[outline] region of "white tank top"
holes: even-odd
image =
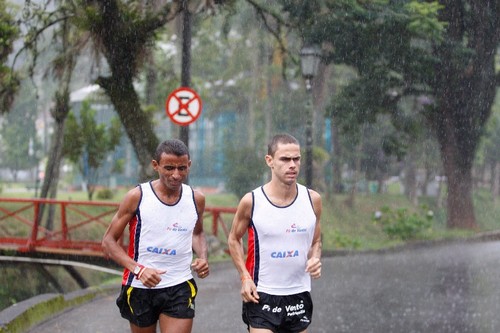
[[[253,202],[251,221],[248,232],[248,253],[246,265],[259,291],[274,295],[289,295],[311,290],[311,279],[309,273],[305,272],[308,256],[308,252],[311,246],[315,228],[316,218],[309,192],[305,186],[297,184],[297,196],[290,205],[282,207],[274,205],[267,197],[262,187],[252,190]]]
[[[192,278],[191,268],[192,256],[192,235],[198,216],[192,188],[187,185],[183,184],[179,201],[174,204],[170,205],[161,201],[153,190],[151,182],[140,184],[142,195],[135,215],[129,224],[130,239],[128,252],[129,256],[139,263],[147,267],[154,268],[167,271],[161,277],[161,282],[154,288],[162,288],[176,285]],[[133,287],[146,288],[133,274],[125,270],[122,283]]]

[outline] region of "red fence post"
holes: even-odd
[[[34,208],[34,212],[31,235],[28,240],[27,247],[30,252],[33,249],[36,242],[36,240],[38,236],[38,225],[40,210],[40,202],[35,200],[33,204]]]
[[[214,210],[213,212],[212,210],[212,234],[217,237],[218,235],[218,221],[220,213],[218,210]]]
[[[65,242],[68,238],[68,229],[66,215],[66,205],[65,203],[61,203],[61,222],[62,238]]]

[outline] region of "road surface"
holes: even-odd
[[[435,333],[498,333],[500,329],[500,242],[479,242],[450,243],[427,247],[421,247],[394,252],[349,255],[323,258],[323,275],[321,279],[313,281],[314,314],[309,333],[361,332],[388,333],[430,332]],[[239,295],[240,281],[231,262],[213,264],[209,278],[198,281],[199,293],[193,332],[198,333],[248,332],[240,319],[241,305]],[[29,332],[46,333],[65,332],[98,333],[128,332],[128,323],[120,317],[112,295],[103,297],[68,311],[34,328]]]

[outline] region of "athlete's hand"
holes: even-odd
[[[210,274],[208,262],[206,259],[196,258],[193,262],[191,266],[194,272],[195,271],[196,272],[199,278],[205,278]]]
[[[167,272],[165,271],[167,270],[162,270],[151,268],[145,267],[142,273],[140,274],[139,279],[146,287],[151,288],[155,287],[161,280],[161,275]]]
[[[307,262],[306,268],[306,272],[308,272],[313,279],[319,279],[321,276],[321,267],[322,265],[319,258],[315,257],[311,257]]]
[[[241,295],[244,302],[248,302],[259,303],[259,296],[257,292],[257,289],[253,280],[249,277],[244,277],[246,278],[242,278],[242,280]]]

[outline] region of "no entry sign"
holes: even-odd
[[[187,126],[193,122],[201,115],[202,105],[201,99],[195,91],[186,87],[182,87],[173,91],[168,97],[166,101],[166,115],[175,123],[182,126]]]

